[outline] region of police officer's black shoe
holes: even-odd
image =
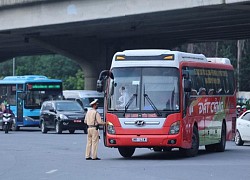
[[[93,158],[90,157],[86,158],[86,160],[93,160],[91,159]]]
[[[91,160],[101,160],[101,159],[97,157],[97,158]]]

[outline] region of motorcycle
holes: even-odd
[[[13,121],[13,115],[9,113],[3,113],[2,128],[4,132],[5,130],[5,133],[9,133],[7,132],[11,129]]]

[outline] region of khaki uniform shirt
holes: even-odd
[[[100,115],[97,111],[98,110],[93,109],[89,109],[91,110],[88,110],[85,116],[85,118],[84,123],[88,125],[99,125],[97,124],[101,125],[103,125],[106,123],[104,122],[103,122]]]

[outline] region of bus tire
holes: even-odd
[[[119,147],[118,150],[121,156],[126,157],[124,158],[128,158],[132,157],[133,153],[134,155],[135,149],[136,148],[130,147]]]
[[[242,146],[244,144],[244,140],[243,142],[239,131],[237,129],[235,136],[234,141],[235,139],[235,144],[238,146]]]
[[[180,150],[181,154],[185,156],[186,157],[193,157],[197,155],[198,154],[199,146],[199,138],[198,129],[195,125],[193,128],[192,140],[192,144],[190,149],[186,149],[180,148]]]
[[[222,124],[221,134],[221,138],[219,143],[215,144],[214,145],[217,152],[224,152],[225,151],[226,141],[226,126],[224,122]]]
[[[47,133],[48,131],[48,130],[45,125],[44,121],[42,121],[41,126],[41,132],[43,133]]]
[[[57,135],[58,134],[62,134],[62,128],[60,122],[61,121],[57,121],[56,124],[56,129],[55,127],[56,130]]]

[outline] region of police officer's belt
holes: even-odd
[[[96,125],[88,125],[88,128],[98,127]]]

